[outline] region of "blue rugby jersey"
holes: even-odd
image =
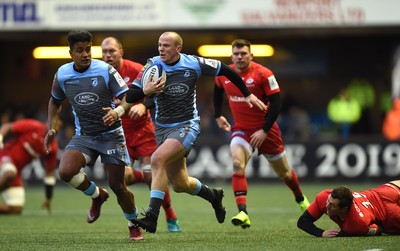
[[[54,99],[61,101],[67,97],[72,107],[75,120],[75,127],[76,135],[97,135],[103,132],[112,130],[121,126],[120,120],[116,122],[113,126],[104,125],[102,117],[106,114],[102,109],[104,107],[110,107],[114,108],[114,103],[113,96],[117,97],[126,92],[128,88],[118,72],[110,65],[100,60],[92,59],[90,66],[87,70],[81,73],[73,69],[73,62],[62,65],[58,70],[53,81],[53,86],[51,94]]]
[[[155,122],[159,125],[168,127],[183,122],[195,119],[199,119],[198,111],[196,105],[196,85],[201,75],[206,75],[215,76],[220,72],[221,62],[218,60],[205,58],[181,53],[179,61],[173,65],[166,65],[158,56],[148,59],[145,69],[151,65],[156,63],[162,65],[166,72],[167,78],[163,92],[153,98],[156,106],[155,117]],[[142,85],[140,79],[137,79],[132,83],[142,89]]]

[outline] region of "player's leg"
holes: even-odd
[[[125,166],[125,170],[124,175],[126,185],[132,185],[136,183],[140,183],[144,182],[144,179],[143,172],[134,168],[134,158],[133,160],[131,155],[131,166]],[[143,237],[143,236],[142,232],[140,228],[135,226],[134,225],[131,221],[128,221],[128,225],[130,237],[130,240],[136,241],[145,239]]]
[[[125,169],[125,181],[126,185],[133,185],[133,184],[145,182],[145,178],[143,172],[135,169],[135,168],[128,166],[126,166]]]
[[[59,171],[60,179],[66,183],[67,183],[76,189],[82,191],[86,195],[92,197],[92,205],[89,211],[87,218],[87,223],[92,223],[97,220],[100,214],[101,205],[109,198],[108,192],[104,189],[97,186],[94,182],[89,180],[87,176],[81,169],[83,167],[92,162],[92,158],[87,154],[85,154],[77,150],[71,149],[64,152],[60,161],[59,167]]]
[[[136,141],[136,152],[139,157],[141,164],[142,168],[141,168],[146,184],[151,188],[152,177],[151,168],[150,161],[151,163],[151,156],[157,148],[156,140],[154,134],[154,124],[148,124],[141,129],[140,137]],[[165,191],[165,195],[162,204],[165,213],[167,224],[167,228],[169,232],[180,232],[181,228],[178,221],[171,203],[171,198],[168,186]]]
[[[186,161],[186,157],[181,157],[175,161],[171,162],[167,165],[167,174],[172,186],[174,191],[180,193],[184,192],[189,194],[198,196],[210,202],[215,212],[215,215],[219,223],[223,223],[225,219],[226,211],[222,204],[222,201],[224,194],[223,190],[220,188],[210,188],[197,179],[193,177],[189,177],[187,172]]]
[[[247,196],[248,188],[247,179],[245,174],[245,170],[247,163],[251,156],[252,148],[248,142],[244,139],[240,137],[233,137],[231,141],[230,148],[231,153],[233,162],[232,187],[235,198],[236,204],[239,212],[240,213],[231,218],[231,222],[236,226],[240,226],[243,228],[247,228],[251,225],[247,210]]]
[[[299,184],[298,178],[295,172],[289,166],[285,152],[281,152],[283,153],[274,156],[270,155],[264,155],[279,178],[281,180],[287,185],[292,192],[299,207],[302,212],[306,210],[310,203],[306,197],[303,193],[301,188]]]
[[[181,228],[178,220],[172,205],[170,191],[168,187],[167,187],[165,191],[165,194],[163,202],[162,201],[162,206],[164,210],[167,223],[167,228],[168,232],[181,232]],[[150,189],[151,187],[152,176],[151,173],[150,156],[144,156],[140,158],[142,165],[142,171],[144,178],[145,182],[148,186]],[[143,148],[146,149],[146,148],[144,143]]]
[[[13,214],[17,215],[22,213],[25,202],[25,192],[23,187],[19,187],[9,187],[2,191],[2,196],[4,203],[5,204],[0,204],[0,214]]]
[[[165,191],[168,185],[168,178],[165,170],[168,162],[177,158],[184,156],[185,150],[179,142],[175,140],[167,140],[161,144],[153,154],[151,158],[152,180],[151,185],[150,198],[150,202],[144,218],[133,220],[133,223],[151,233],[155,233],[157,226],[157,222],[161,206],[165,196]]]
[[[143,236],[139,228],[135,227],[131,220],[137,217],[138,213],[135,204],[134,196],[133,194],[126,185],[124,178],[126,170],[126,166],[121,164],[113,164],[107,163],[105,166],[107,173],[108,183],[111,189],[117,197],[117,201],[121,208],[123,212],[125,217],[128,221],[128,226],[130,234],[130,240],[143,240]]]
[[[24,190],[22,186],[18,190],[14,187],[9,187],[10,183],[11,182],[18,178],[18,174],[17,167],[11,162],[7,161],[5,162],[0,162],[0,191],[2,192],[2,196],[5,203],[0,205],[0,214],[21,214],[23,209],[25,196],[24,195]]]

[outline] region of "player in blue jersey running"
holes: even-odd
[[[59,165],[59,175],[62,180],[92,198],[92,205],[87,216],[87,222],[92,223],[98,219],[102,204],[110,197],[106,190],[97,186],[94,182],[89,180],[87,175],[80,169],[93,163],[99,155],[107,173],[108,184],[116,196],[119,204],[128,222],[129,230],[136,227],[130,221],[137,217],[133,193],[127,187],[124,181],[125,166],[130,163],[120,118],[111,126],[103,124],[103,116],[107,113],[102,108],[107,107],[114,107],[114,96],[124,100],[128,88],[118,72],[110,65],[102,61],[91,58],[92,35],[88,31],[79,29],[71,31],[68,35],[68,40],[70,48],[69,52],[73,62],[62,65],[55,74],[52,87],[51,96],[48,107],[48,121],[52,121],[64,100],[68,99],[72,107],[75,121],[75,134],[65,149]],[[56,131],[50,122],[48,132],[44,142],[46,149],[54,138]]]
[[[217,60],[194,56],[181,53],[183,42],[181,36],[175,32],[165,32],[160,37],[158,43],[159,56],[151,57],[144,68],[127,93],[126,101],[133,104],[146,96],[153,96],[156,107],[155,117],[157,149],[151,156],[152,181],[150,195],[150,203],[144,218],[131,220],[136,225],[151,233],[156,233],[157,221],[161,205],[169,181],[175,192],[182,192],[198,196],[210,202],[215,212],[218,223],[224,223],[226,212],[221,200],[225,194],[221,188],[210,188],[195,178],[188,176],[186,162],[186,158],[198,139],[200,132],[200,118],[196,106],[196,85],[201,75],[208,75],[212,76],[223,75],[235,83],[242,92],[250,106],[255,105],[262,109],[266,109],[265,105],[249,91],[237,73],[228,66]],[[144,88],[141,79],[146,68],[155,63],[161,64],[167,75],[166,82],[158,81],[145,83]],[[110,110],[104,118],[105,123],[112,126],[117,117],[117,111]],[[123,106],[128,105],[122,101]]]

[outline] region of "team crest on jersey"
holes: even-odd
[[[254,79],[252,78],[250,78],[246,80],[246,84],[250,85],[250,84],[254,83]]]
[[[130,77],[125,77],[124,80],[125,83],[129,83],[130,79]]]
[[[184,74],[184,78],[185,76],[186,78],[190,76],[190,71],[188,70],[186,70]]]
[[[274,75],[273,75],[269,77],[268,76],[269,85],[271,90],[274,90],[279,88],[279,86],[276,80]]]
[[[96,87],[98,84],[98,79],[96,78],[91,78],[91,82],[93,87]]]

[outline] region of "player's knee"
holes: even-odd
[[[158,154],[153,154],[151,158],[151,169],[157,170],[158,169],[165,165],[165,159],[162,155]]]
[[[188,187],[188,185],[183,183],[175,183],[171,184],[174,191],[174,192],[178,193],[182,193],[187,191]]]
[[[79,173],[72,176],[68,173],[64,173],[60,171],[61,172],[59,172],[61,180],[62,180],[65,182],[69,183],[72,187],[76,188],[78,187],[84,182],[85,178],[85,173],[84,173],[80,171]]]
[[[122,193],[126,191],[127,190],[126,186],[122,185],[124,184],[120,182],[110,182],[109,185],[111,189],[114,193],[115,194],[117,195]]]
[[[244,173],[245,171],[245,164],[238,160],[233,160],[233,172],[236,173]]]
[[[291,171],[290,169],[288,170],[284,170],[277,173],[278,176],[281,180],[287,182],[285,181],[290,181],[292,178]]]

